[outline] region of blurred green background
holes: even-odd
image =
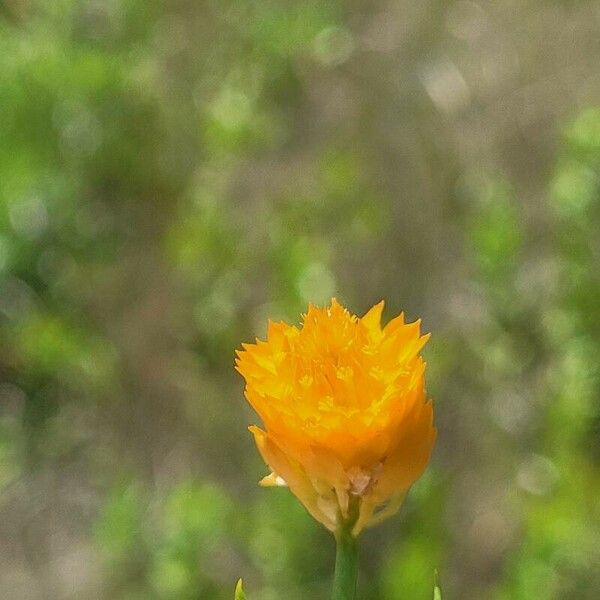
[[[435,399],[439,438],[430,469],[414,487],[399,516],[364,535],[359,592],[361,600],[430,600],[437,567],[446,600],[598,599],[600,581],[600,11],[597,1],[311,0],[5,0],[0,2],[0,598],[8,600],[231,600],[235,581],[242,575],[250,600],[328,598],[334,542],[284,489],[262,490],[255,484],[266,472],[245,426],[257,420],[243,399],[241,378],[232,369],[235,348],[265,333],[267,317],[297,321],[309,301],[324,304],[334,294],[358,315],[385,297],[387,319],[402,310],[434,334],[426,350],[429,394]]]

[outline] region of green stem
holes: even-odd
[[[355,600],[358,565],[358,544],[356,539],[350,534],[336,537],[336,559],[333,589],[332,600]]]
[[[347,519],[340,518],[338,530],[335,535],[336,543],[336,559],[333,586],[332,600],[355,600],[358,566],[358,542],[356,537],[351,533],[358,517],[358,499],[353,500],[349,509],[349,514]]]

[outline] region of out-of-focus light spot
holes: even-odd
[[[351,55],[354,49],[354,40],[350,31],[342,27],[327,27],[320,32],[315,38],[314,43],[314,52],[317,59],[323,64],[327,66],[336,66],[345,62]]]
[[[446,19],[446,25],[449,32],[458,39],[466,41],[473,41],[480,37],[485,31],[487,26],[487,16],[483,8],[478,3],[467,1],[461,1],[450,5]]]
[[[596,198],[596,192],[600,183],[600,178],[593,170],[586,166],[578,163],[575,163],[561,169],[554,181],[552,187],[555,200],[559,211],[566,216],[584,215]]]
[[[440,111],[449,114],[455,113],[463,109],[469,104],[471,97],[470,90],[467,83],[462,74],[454,63],[447,59],[441,59],[422,68],[420,74],[420,78],[428,94],[433,102]]]
[[[498,425],[507,432],[515,434],[524,431],[532,416],[531,403],[527,397],[512,391],[506,391],[502,393],[498,393],[493,396],[490,411],[492,416]]]
[[[97,119],[85,104],[64,102],[57,105],[53,115],[53,120],[56,126],[60,130],[62,146],[66,152],[72,155],[80,155],[91,156],[99,147],[102,141],[102,129]]]
[[[319,262],[315,262],[310,264],[303,270],[298,279],[297,284],[297,288],[300,295],[305,302],[312,302],[318,304],[325,304],[334,294],[336,285],[334,276],[328,268],[323,264]]]
[[[229,299],[224,299],[217,301],[214,299],[204,299],[196,305],[194,316],[198,327],[204,332],[212,334],[219,334],[226,330],[230,324],[235,311],[235,304]]]
[[[32,195],[14,202],[9,205],[9,218],[11,225],[16,233],[25,238],[32,240],[37,239],[44,231],[48,224],[48,215],[46,207],[42,199],[36,195]]]
[[[214,119],[218,121],[222,126],[231,129],[236,129],[247,123],[252,113],[252,107],[250,98],[242,91],[227,86],[213,103],[211,112]]]
[[[589,338],[581,337],[567,340],[564,345],[564,356],[560,368],[560,376],[557,381],[562,399],[569,408],[569,416],[571,420],[571,427],[574,429],[585,420],[591,418],[594,414],[594,409],[592,403],[595,396],[595,392],[600,374],[597,363],[597,354],[594,343]]]
[[[198,328],[206,333],[213,334],[219,334],[225,331],[231,324],[236,313],[237,304],[234,300],[236,292],[240,285],[238,274],[235,272],[228,272],[221,277],[214,285],[210,294],[195,305],[194,315]]]
[[[107,382],[113,373],[118,360],[117,351],[110,343],[104,340],[96,340],[96,343],[90,348],[88,352],[82,352],[77,356],[75,361],[80,371],[86,378],[86,382],[101,385]]]
[[[521,365],[514,357],[514,349],[511,338],[498,330],[494,341],[489,343],[485,346],[485,353],[484,375],[488,378],[490,382],[495,382],[499,373],[509,376],[510,375],[517,376],[521,371]]]
[[[533,454],[523,462],[518,471],[517,476],[517,482],[520,487],[531,494],[540,495],[546,495],[551,492],[559,477],[558,469],[550,459],[541,455]]]

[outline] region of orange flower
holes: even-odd
[[[397,512],[408,489],[421,475],[427,465],[436,436],[431,402],[427,402],[424,387],[425,364],[419,353],[430,335],[420,336],[420,321],[405,325],[402,313],[382,328],[380,324],[383,300],[360,318],[351,314],[334,299],[326,309],[310,306],[300,328],[283,323],[269,322],[267,342],[257,340],[256,344],[243,344],[243,350],[237,352],[236,368],[246,380],[245,396],[264,422],[264,430],[256,426],[250,427],[261,455],[273,472],[261,481],[261,485],[287,485],[313,516],[333,532],[349,520],[349,512],[356,506],[352,532],[355,536],[365,527]]]

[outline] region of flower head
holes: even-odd
[[[334,299],[328,308],[309,307],[300,328],[283,323],[269,322],[267,340],[241,346],[235,366],[246,380],[245,395],[264,423],[264,428],[250,427],[261,455],[273,472],[260,482],[264,485],[287,485],[315,518],[333,532],[348,518],[352,506],[357,507],[352,530],[355,536],[367,525],[378,522],[398,509],[408,489],[426,468],[436,436],[432,405],[426,398],[424,386],[425,364],[419,353],[429,336],[420,336],[420,322],[405,324],[402,313],[382,328],[380,324],[384,301],[371,308],[362,318],[352,315]]]

